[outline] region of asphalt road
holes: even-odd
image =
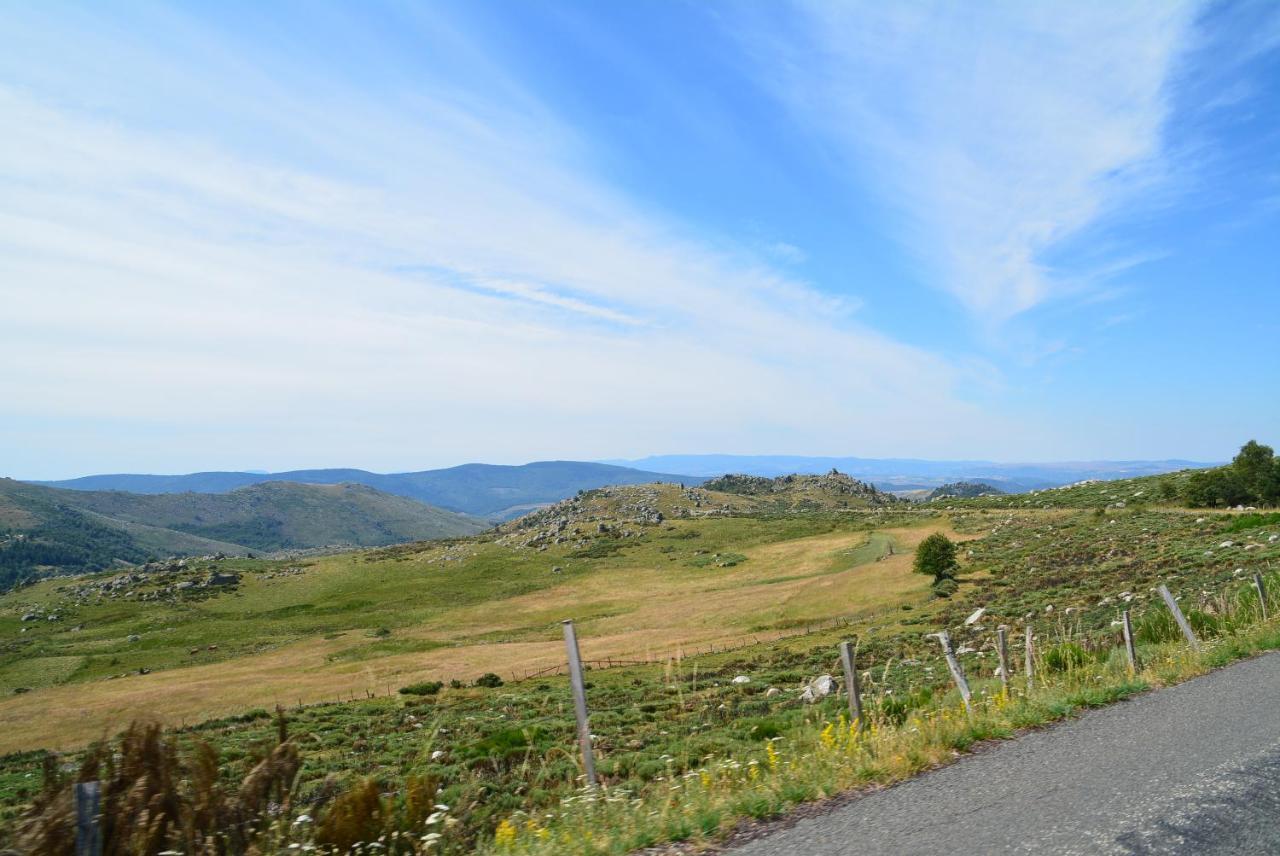
[[[734,856],[913,854],[1003,854],[1280,854],[1280,653],[1276,653],[1245,661],[1183,684],[1088,713],[1075,720],[1004,743],[894,787],[872,793],[732,850]]]

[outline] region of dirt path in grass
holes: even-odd
[[[405,635],[460,643],[424,652],[389,654],[362,660],[333,659],[352,647],[354,635],[309,640],[232,660],[110,680],[50,687],[0,701],[0,753],[36,748],[72,749],[116,730],[138,717],[153,717],[169,724],[191,723],[250,709],[387,694],[412,681],[475,677],[490,671],[506,676],[563,664],[564,654],[556,621],[576,616],[584,658],[663,659],[680,651],[750,643],[838,616],[859,620],[928,599],[928,580],[911,573],[912,548],[934,530],[962,539],[943,525],[934,525],[867,532],[837,533],[791,540],[746,550],[747,561],[720,574],[688,574],[669,567],[620,567],[593,573],[564,586],[453,611],[420,627],[405,629]]]

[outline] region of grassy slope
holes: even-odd
[[[224,494],[174,494],[142,495],[111,491],[69,491],[5,480],[0,480],[0,530],[24,534],[33,542],[48,546],[47,555],[35,555],[32,562],[72,570],[91,570],[110,566],[113,561],[140,562],[150,556],[237,553],[346,544],[371,546],[476,533],[486,526],[482,521],[358,485],[301,485],[274,483],[244,488]]]
[[[53,667],[79,656],[104,669],[101,657],[122,658],[113,668],[168,667],[157,674],[49,687],[0,703],[9,748],[76,742],[142,708],[177,719],[333,695],[395,686],[425,677],[471,679],[483,671],[550,665],[563,660],[556,620],[577,616],[586,658],[655,652],[659,664],[592,672],[590,693],[604,774],[614,784],[639,788],[669,769],[697,768],[705,758],[758,750],[762,739],[838,713],[838,699],[812,709],[797,704],[794,688],[818,672],[838,672],[833,643],[846,632],[858,635],[866,689],[886,715],[946,693],[946,677],[923,633],[950,626],[959,644],[989,647],[990,626],[1034,614],[1043,646],[1068,632],[1109,633],[1124,593],[1139,613],[1152,603],[1151,586],[1165,580],[1191,607],[1248,571],[1280,562],[1280,521],[1173,509],[1089,509],[1115,502],[1108,491],[1059,492],[1081,508],[982,508],[1005,499],[957,501],[948,521],[926,513],[838,512],[753,516],[763,510],[749,498],[714,496],[697,511],[732,516],[674,517],[682,498],[670,487],[658,499],[669,519],[631,538],[519,548],[529,533],[514,526],[485,540],[318,559],[298,574],[266,579],[279,565],[250,563],[243,591],[194,604],[85,604],[81,634],[42,624],[0,669],[5,680],[37,656]],[[572,720],[564,679],[552,677],[490,689],[445,690],[436,700],[383,699],[306,708],[294,724],[304,741],[306,788],[329,772],[371,774],[392,782],[409,770],[430,771],[446,782],[445,802],[471,807],[468,823],[483,831],[518,808],[548,806],[573,787]],[[929,600],[927,580],[911,575],[905,547],[940,525],[968,535],[964,584],[952,600]],[[852,617],[854,628],[785,639],[673,662],[662,656],[683,645],[723,642],[836,615]],[[236,758],[271,729],[266,722],[221,721],[201,731]],[[29,792],[34,758],[16,758],[0,770],[0,789],[11,803]],[[190,639],[217,640],[219,664],[178,668]],[[0,634],[14,639],[22,600],[0,598]],[[635,498],[624,492],[598,498],[589,511],[616,515]],[[66,595],[47,583],[22,594],[50,605]],[[961,656],[972,675],[989,674],[989,652]],[[987,627],[962,628],[963,618],[978,605],[988,607]],[[142,629],[142,641],[129,647],[122,635]],[[66,671],[73,683],[102,673]],[[730,684],[740,672],[753,677],[745,688]],[[369,634],[384,623],[393,633],[382,639]],[[899,546],[895,557],[883,558],[889,539]],[[1140,634],[1162,629],[1140,618]],[[762,691],[772,684],[785,692],[769,699]]]
[[[1173,507],[1194,470],[1183,470],[1166,474],[1105,481],[1089,481],[1061,487],[1002,496],[969,498],[943,497],[933,500],[934,504],[959,508],[1030,508],[1037,509],[1060,508],[1088,509],[1153,505]]]
[[[830,616],[833,597],[846,603],[851,614],[894,608],[904,597],[925,600],[925,580],[904,573],[902,552],[892,561],[873,563],[888,547],[889,535],[868,536],[866,520],[815,517],[799,519],[718,518],[671,522],[613,556],[575,559],[571,550],[514,549],[491,539],[447,545],[400,547],[361,555],[318,558],[294,565],[302,572],[272,577],[276,564],[238,560],[218,564],[246,572],[241,590],[205,600],[137,603],[69,596],[67,584],[45,583],[0,600],[0,631],[16,638],[0,661],[0,685],[50,687],[0,703],[0,720],[15,729],[0,744],[15,748],[43,739],[62,745],[92,736],[103,724],[144,706],[177,722],[278,701],[317,700],[424,679],[472,678],[484,672],[554,665],[562,656],[557,620],[571,614],[579,618],[588,656],[642,656],[784,630]],[[20,614],[36,607],[60,611],[61,621],[20,624]],[[157,673],[80,686],[81,682],[145,668]],[[60,708],[66,702],[68,711],[32,721],[32,710]],[[731,570],[709,559],[716,555],[741,557]],[[914,529],[897,536],[907,544],[917,536]],[[39,682],[32,670],[50,676]]]
[[[191,493],[144,495],[115,492],[63,492],[63,499],[77,507],[120,520],[232,541],[260,551],[341,544],[377,546],[401,542],[473,534],[485,528],[483,521],[355,484],[313,485],[273,482],[238,489],[224,494]]]

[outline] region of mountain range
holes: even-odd
[[[726,473],[736,473],[772,477],[795,473],[816,474],[836,469],[884,490],[897,491],[932,488],[955,482],[982,481],[1011,493],[1059,486],[1087,479],[1107,480],[1152,475],[1181,470],[1214,466],[1219,464],[1176,459],[1159,460],[1005,463],[977,460],[937,460],[885,458],[702,454],[698,455],[659,455],[630,460],[622,459],[606,462],[618,466],[686,473],[691,476],[710,477]]]
[[[508,519],[586,490],[604,486],[662,482],[700,483],[704,479],[591,462],[545,461],[516,466],[471,463],[444,469],[388,474],[379,474],[357,469],[313,469],[271,473],[249,472],[204,472],[179,475],[114,474],[89,476],[67,480],[34,482],[43,486],[82,491],[126,491],[137,494],[196,493],[220,493],[267,482],[289,482],[299,484],[361,484],[395,496],[405,497],[445,509],[491,520]]]

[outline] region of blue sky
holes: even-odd
[[[400,471],[459,463],[705,452],[1056,460],[1106,458],[1226,458],[1248,437],[1280,442],[1280,7],[1272,3],[662,3],[12,4],[0,36],[0,473],[35,479],[99,472],[351,466]]]

